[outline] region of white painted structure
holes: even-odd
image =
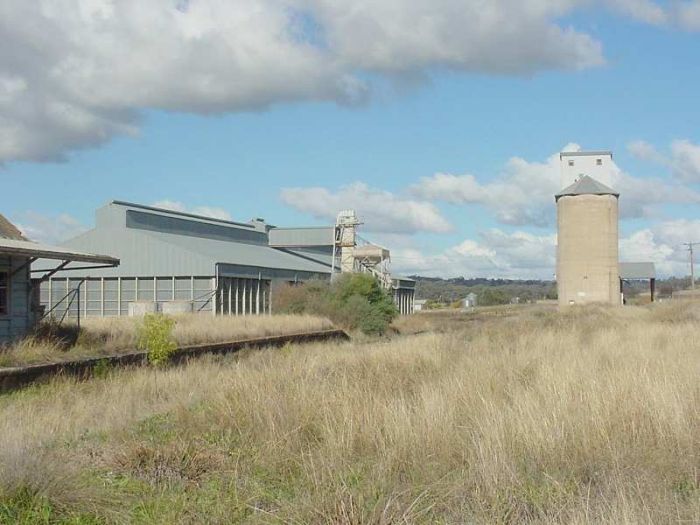
[[[616,169],[613,160],[613,154],[609,151],[594,151],[582,152],[562,152],[560,156],[561,176],[560,187],[565,188],[577,181],[585,175],[607,186],[613,185],[613,174]]]
[[[478,298],[477,294],[470,292],[462,301],[462,306],[464,309],[468,309],[473,308],[477,306]]]
[[[355,271],[355,266],[354,251],[356,244],[356,227],[361,224],[357,217],[355,210],[343,210],[337,215],[336,232],[336,241],[334,247],[334,262],[339,250],[340,260],[340,272],[345,273]]]
[[[419,312],[423,310],[424,310],[425,306],[426,306],[427,300],[414,300],[414,312]]]
[[[337,273],[368,273],[374,276],[384,288],[392,293],[394,301],[401,315],[407,315],[414,312],[415,281],[401,277],[392,277],[389,267],[390,259],[390,251],[383,247],[363,242],[363,244],[358,243],[357,227],[363,223],[358,218],[355,210],[350,209],[342,211],[338,214],[335,229],[332,260],[332,279]]]

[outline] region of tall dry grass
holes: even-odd
[[[700,523],[700,346],[697,308],[606,309],[592,308],[561,314],[536,310],[513,318],[497,318],[443,334],[425,334],[358,346],[351,343],[307,346],[252,352],[241,359],[209,359],[178,368],[117,372],[87,383],[60,382],[0,399],[0,515],[20,519],[40,511],[56,520],[159,523]]]
[[[80,334],[74,344],[67,346],[63,343],[52,338],[40,337],[29,337],[5,348],[0,347],[0,366],[10,366],[67,360],[83,357],[97,357],[135,350],[140,319],[133,317],[107,317],[103,318],[88,318],[82,321]],[[221,342],[276,335],[285,335],[333,328],[332,323],[328,319],[307,315],[239,316],[232,317],[197,314],[174,315],[176,322],[172,335],[179,346]]]

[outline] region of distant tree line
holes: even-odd
[[[416,280],[416,298],[429,300],[431,306],[456,305],[470,293],[475,293],[479,305],[486,306],[508,304],[512,302],[529,303],[541,300],[556,299],[556,284],[552,281],[528,280],[493,279],[479,278],[469,279],[461,277],[448,279],[418,276],[414,275],[410,277]]]
[[[542,300],[557,300],[556,282],[547,280],[525,280],[470,278],[461,277],[445,279],[441,278],[412,275],[412,279],[416,280],[416,298],[428,300],[427,308],[450,306],[458,307],[462,299],[472,292],[476,294],[479,305],[486,306],[514,303],[530,303]],[[674,291],[690,288],[690,277],[672,277],[664,279],[657,279],[656,290],[658,297],[670,297]],[[624,288],[626,296],[632,297],[649,292],[649,281],[625,281]]]

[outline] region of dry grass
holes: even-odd
[[[76,343],[67,348],[61,343],[45,338],[27,338],[11,346],[4,348],[0,347],[0,366],[10,366],[67,360],[83,357],[96,357],[134,351],[136,347],[139,319],[131,317],[89,318],[82,321],[82,329]],[[284,335],[332,328],[330,321],[317,317],[305,315],[285,315],[232,317],[191,314],[175,316],[176,322],[173,334],[178,346],[229,341],[275,335]]]
[[[410,316],[402,316],[395,319],[391,326],[397,332],[404,335],[410,335],[431,332],[443,333],[455,331],[464,330],[466,325],[472,323],[478,324],[508,317],[515,317],[525,312],[532,315],[536,312],[554,312],[556,307],[549,305],[506,305],[503,306],[479,307],[471,310],[447,309],[425,310]]]
[[[518,316],[466,324],[462,331],[406,337],[368,344],[339,343],[250,352],[241,358],[203,359],[184,367],[115,371],[100,379],[79,383],[61,381],[0,399],[0,522],[69,520],[73,523],[533,523],[700,523],[700,317],[697,308],[664,307],[573,310],[565,314],[527,309]]]

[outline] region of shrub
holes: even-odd
[[[398,312],[389,293],[381,287],[377,279],[368,274],[346,274],[338,277],[332,284],[316,281],[303,284],[283,287],[277,291],[274,309],[279,312],[296,314],[303,313],[328,316],[336,325],[352,330],[358,329],[367,334],[378,335],[384,333]]]
[[[478,305],[483,306],[503,305],[509,303],[510,299],[507,293],[501,290],[493,289],[486,289],[478,294]]]
[[[148,358],[149,362],[155,365],[162,365],[168,361],[176,349],[177,345],[172,333],[175,324],[175,320],[169,317],[157,314],[146,314],[137,330],[137,345],[139,349],[148,352]]]

